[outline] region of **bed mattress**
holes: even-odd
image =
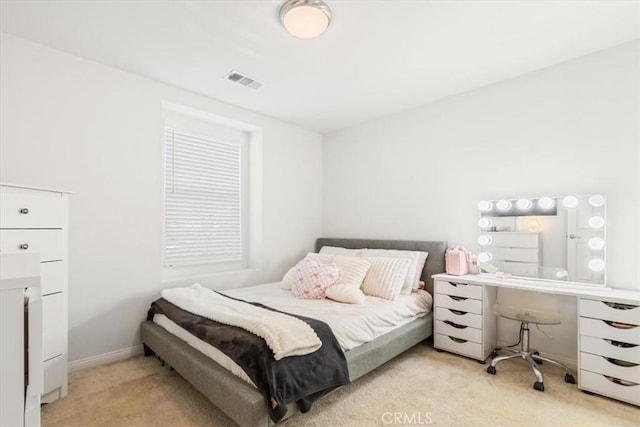
[[[328,299],[316,300],[303,300],[295,297],[290,291],[282,289],[279,282],[275,282],[251,287],[222,291],[224,294],[247,301],[260,303],[284,312],[315,318],[329,324],[343,351],[347,351],[373,340],[420,317],[427,315],[432,309],[432,296],[425,291],[414,292],[408,295],[401,295],[393,302],[374,297],[365,296],[365,303],[360,305],[338,303]],[[251,380],[235,362],[214,347],[192,335],[163,315],[155,315],[152,321],[212,359],[235,375],[252,384]]]

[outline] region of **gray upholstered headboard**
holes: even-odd
[[[427,290],[433,294],[433,282],[432,275],[445,272],[445,254],[447,247],[447,242],[441,241],[414,241],[392,240],[354,239],[328,238],[319,238],[316,242],[316,253],[324,246],[332,246],[353,249],[369,248],[374,249],[391,249],[421,251],[425,251],[429,253],[421,278],[427,286]]]

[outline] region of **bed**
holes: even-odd
[[[141,337],[145,350],[145,355],[156,355],[167,363],[226,414],[241,426],[268,426],[274,424],[270,417],[262,393],[254,387],[181,339],[151,321],[144,321],[141,326]],[[371,371],[432,335],[433,311],[373,340],[345,352],[349,373],[349,379],[353,381]],[[429,252],[421,277],[429,293],[433,294],[433,283],[431,276],[445,271],[444,256],[447,244],[441,241],[409,241],[319,238],[316,243],[316,251],[325,246],[334,246],[355,249],[365,248],[378,249],[397,249]],[[287,407],[287,417],[300,411],[294,403]]]

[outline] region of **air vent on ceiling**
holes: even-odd
[[[225,79],[238,84],[254,89],[260,88],[263,84],[250,77],[247,76],[236,71],[231,71],[224,77]]]

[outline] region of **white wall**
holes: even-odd
[[[0,140],[0,181],[74,191],[70,204],[69,360],[74,361],[138,345],[138,325],[145,317],[150,302],[158,296],[161,289],[174,284],[161,282],[162,133],[161,108],[163,100],[181,104],[261,127],[263,131],[263,260],[261,270],[199,278],[200,283],[219,289],[243,286],[280,279],[288,266],[312,247],[322,228],[322,139],[320,135],[273,119],[16,38],[2,33],[0,56],[1,129]]]
[[[608,196],[607,256],[609,284],[614,287],[640,289],[640,209],[639,60],[640,43],[636,41],[411,110],[326,135],[324,143],[324,236],[443,240],[477,249],[477,201],[488,199],[602,193]],[[556,337],[553,343],[538,335],[533,338],[554,353],[575,360],[575,300],[560,298],[565,326],[547,329]],[[515,327],[501,332],[507,341],[516,336]]]

